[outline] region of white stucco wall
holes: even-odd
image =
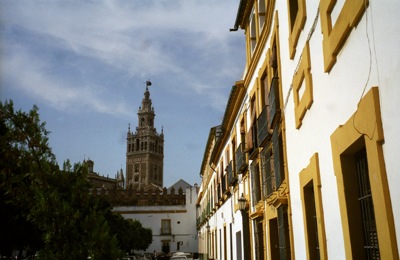
[[[398,136],[400,132],[400,110],[398,106],[400,102],[400,56],[399,52],[400,40],[400,19],[397,13],[400,8],[400,2],[393,0],[383,0],[378,2],[370,0],[368,8],[357,25],[351,32],[338,55],[336,63],[328,74],[324,72],[324,62],[320,16],[318,18],[315,30],[309,42],[311,61],[311,70],[313,85],[313,103],[303,119],[301,128],[296,130],[293,92],[291,88],[292,80],[311,29],[318,11],[319,1],[306,1],[307,19],[298,42],[294,59],[290,60],[288,41],[289,37],[287,1],[276,1],[275,7],[279,17],[279,34],[282,90],[284,102],[289,99],[284,111],[286,137],[287,163],[289,178],[292,230],[294,239],[294,254],[297,259],[307,259],[302,203],[301,199],[299,173],[310,164],[310,158],[317,152],[319,156],[319,164],[326,236],[328,259],[345,259],[345,251],[336,179],[334,172],[330,137],[339,126],[345,124],[357,109],[357,105],[363,95],[375,86],[379,86],[381,113],[385,140],[383,150],[394,218],[398,247],[400,247],[400,177],[398,173],[400,166],[400,142]],[[218,231],[232,223],[232,240],[235,240],[236,232],[242,231],[242,220],[240,212],[233,212],[231,200],[236,199],[233,195],[214,213],[208,222],[212,230]],[[249,95],[252,87],[256,85],[258,74],[264,60],[261,59],[250,81],[249,88],[238,117],[250,106]],[[333,24],[338,14],[338,9],[342,7],[345,0],[337,0],[337,9],[333,13]],[[241,259],[236,254],[236,241],[232,241],[233,249],[228,254],[228,260],[232,252],[233,259]],[[261,57],[265,57],[270,44],[268,39]],[[242,182],[239,187],[240,194],[249,186]],[[237,117],[235,124],[236,133],[240,133],[240,124]],[[250,124],[250,116],[247,112],[247,123]],[[214,257],[220,260],[220,251]],[[250,194],[247,189],[244,194]]]
[[[321,176],[324,213],[328,253],[328,259],[345,259],[343,238],[337,191],[336,179],[333,168],[330,137],[340,124],[344,124],[357,109],[357,105],[366,86],[364,94],[373,86],[379,86],[379,90],[385,142],[383,146],[397,235],[398,239],[400,235],[400,193],[398,188],[400,184],[400,175],[398,174],[400,153],[398,134],[400,130],[400,110],[396,105],[400,99],[400,90],[398,83],[400,68],[400,56],[397,51],[400,44],[400,37],[398,33],[400,29],[399,20],[395,10],[399,10],[400,2],[388,1],[370,2],[369,7],[356,28],[352,32],[337,57],[337,62],[329,73],[324,73],[321,26],[319,18],[316,29],[310,41],[311,69],[313,84],[313,95],[314,99],[311,109],[307,111],[300,129],[296,131],[295,124],[293,91],[289,95],[289,101],[285,111],[288,164],[289,173],[295,254],[297,259],[306,259],[303,213],[300,194],[299,172],[307,166],[314,152],[319,154],[319,164]],[[318,4],[307,0],[307,20],[299,40],[295,58],[291,62],[288,53],[288,42],[289,34],[286,26],[280,26],[280,41],[282,68],[282,86],[285,99],[287,97],[294,72],[307,37],[317,12]],[[287,21],[286,2],[277,3],[280,22]]]
[[[114,207],[113,211],[120,212],[123,217],[127,219],[135,219],[140,221],[143,227],[152,229],[153,237],[153,242],[145,252],[153,253],[154,251],[158,252],[162,252],[162,240],[170,240],[170,252],[177,252],[177,243],[181,241],[179,251],[184,252],[198,253],[198,237],[196,227],[196,206],[197,194],[196,187],[186,188],[186,205],[162,206],[124,206]],[[171,219],[171,235],[161,235],[161,225],[162,219]]]

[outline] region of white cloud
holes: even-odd
[[[127,115],[127,106],[122,102],[117,102],[113,99],[101,97],[98,93],[102,91],[100,86],[95,86],[88,84],[75,84],[66,80],[61,81],[59,78],[55,78],[48,74],[48,69],[50,65],[44,61],[32,56],[19,46],[7,47],[13,50],[2,59],[2,73],[8,76],[8,80],[12,82],[12,86],[19,88],[30,96],[34,97],[44,103],[46,103],[59,110],[65,110],[79,112],[83,109],[117,116]]]
[[[170,1],[164,0],[148,1],[30,1],[6,2],[2,8],[4,13],[2,18],[8,26],[18,26],[43,38],[52,47],[63,48],[65,52],[71,52],[83,59],[91,59],[125,73],[132,77],[145,78],[154,75],[170,75],[185,83],[177,86],[172,90],[190,95],[194,93],[206,97],[210,105],[221,110],[221,98],[223,94],[219,89],[227,89],[241,75],[231,64],[235,62],[230,43],[231,37],[237,37],[227,31],[234,23],[237,5],[224,1],[190,1],[182,0]],[[64,79],[44,73],[43,66],[58,66],[52,61],[45,61],[53,64],[37,65],[40,58],[26,48],[25,58],[35,61],[24,72],[36,81],[18,80],[27,87],[40,83],[45,84],[31,93],[44,96],[53,93],[55,100],[67,97],[70,102],[82,102],[80,95],[76,95],[76,88]],[[84,100],[83,103],[99,111],[105,111],[104,102],[99,96],[91,95],[94,101]],[[92,81],[79,89],[87,91],[90,96]],[[49,82],[53,86],[51,90],[45,89]],[[191,53],[197,56],[190,59],[186,57]],[[221,82],[230,82],[226,86]],[[65,101],[59,100],[63,105]]]

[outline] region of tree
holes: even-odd
[[[152,241],[152,233],[150,229],[143,228],[140,222],[133,220],[124,220],[121,215],[112,212],[111,204],[103,198],[91,195],[88,179],[88,167],[84,164],[76,164],[72,166],[69,160],[65,161],[61,170],[48,143],[49,132],[45,129],[45,122],[40,121],[38,107],[34,106],[28,113],[14,110],[13,101],[3,103],[0,102],[0,244],[0,254],[10,254],[13,249],[39,251],[39,257],[45,259],[85,259],[89,256],[93,259],[116,259],[122,255],[121,249],[126,252],[133,250],[146,250]]]
[[[113,213],[111,211],[108,217],[112,233],[115,234],[119,241],[121,249],[128,253],[134,250],[145,250],[149,247],[152,242],[152,230],[148,228],[144,228],[141,223],[137,220],[128,219],[124,219],[119,213]]]
[[[35,105],[29,113],[14,110],[12,101],[6,103],[3,105],[0,101],[0,208],[2,213],[0,220],[0,248],[1,252],[9,254],[12,249],[30,248],[33,250],[41,246],[40,232],[34,224],[29,218],[29,213],[33,205],[31,200],[34,193],[34,189],[39,183],[40,178],[36,177],[55,167],[55,158],[48,145],[48,132],[45,128],[45,123],[40,123],[38,109]]]
[[[45,122],[40,122],[38,109],[35,105],[29,113],[14,110],[13,101],[4,103],[0,103],[0,204],[1,216],[0,249],[2,253],[9,254],[12,249],[40,249],[40,257],[47,259],[85,259],[89,256],[96,259],[117,259],[121,254],[116,237],[110,233],[109,225],[105,217],[106,213],[98,199],[90,196],[87,178],[87,167],[78,164],[72,169],[68,160],[64,165],[64,169],[60,170],[51,149],[48,144],[48,132],[45,128]]]
[[[37,200],[38,207],[32,211],[33,218],[43,232],[45,245],[44,249],[42,253],[46,258],[65,259],[82,259],[90,256],[95,259],[113,259],[121,255],[118,245],[118,240],[110,232],[109,225],[105,217],[108,211],[101,207],[99,199],[94,197],[89,194],[89,184],[87,180],[88,169],[84,166],[77,166],[75,172],[70,172],[66,170],[53,174],[48,178],[50,189],[44,190],[38,190],[35,196]]]

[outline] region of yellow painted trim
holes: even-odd
[[[311,158],[308,166],[300,172],[299,176],[300,178],[300,186],[302,202],[305,232],[305,239],[306,245],[307,259],[310,259],[310,256],[308,242],[307,221],[306,208],[304,192],[306,185],[312,182],[314,188],[315,206],[317,221],[318,237],[318,241],[320,253],[320,259],[328,259],[327,253],[326,238],[324,218],[322,198],[321,185],[319,165],[319,157],[317,152]]]
[[[306,113],[307,109],[310,109],[313,102],[313,86],[311,70],[310,49],[307,41],[303,50],[301,62],[299,66],[298,70],[294,76],[292,81],[294,102],[295,104],[294,109],[295,115],[296,129],[300,128],[302,124],[302,121]],[[305,89],[302,97],[299,96],[299,92],[302,84],[305,78]]]
[[[261,33],[258,37],[257,44],[253,53],[251,55],[250,44],[250,36],[248,32],[250,25],[248,22],[245,29],[246,43],[246,67],[247,71],[244,77],[244,84],[246,88],[247,88],[254,73],[258,73],[255,70],[264,48],[265,48],[268,37],[271,31],[272,25],[273,20],[274,22],[274,14],[275,0],[267,0],[266,4],[265,21],[264,26]],[[258,20],[258,14],[256,14],[257,18]]]
[[[358,24],[368,4],[368,0],[346,0],[334,25],[332,25],[331,17],[331,13],[336,4],[336,0],[320,0],[320,11],[321,27],[323,35],[323,44],[324,66],[324,71],[329,73],[336,61],[336,57],[349,36],[352,29]]]
[[[297,0],[298,10],[294,24],[293,28],[291,28],[290,4],[291,0],[287,0],[288,16],[288,25],[290,33],[289,40],[289,49],[290,59],[293,59],[295,55],[298,41],[300,34],[304,27],[306,19],[306,4],[305,0]]]
[[[337,180],[338,193],[346,256],[346,259],[350,259],[358,252],[352,252],[351,241],[349,227],[349,216],[347,211],[346,192],[344,185],[342,165],[341,157],[349,153],[349,149],[360,140],[364,142],[367,153],[368,166],[372,197],[374,205],[374,211],[379,243],[380,255],[381,259],[399,259],[393,214],[390,196],[382,147],[384,140],[379,99],[379,91],[378,87],[373,87],[364,97],[359,104],[358,109],[344,125],[337,128],[331,136],[332,155],[335,173]]]
[[[270,234],[271,231],[270,222],[271,219],[277,219],[277,210],[272,206],[266,205],[265,209],[265,213],[264,218],[265,223],[264,225],[266,230],[264,237],[266,241],[266,245],[267,257],[266,259],[271,259],[271,253],[272,249],[271,249],[273,245],[271,245]]]

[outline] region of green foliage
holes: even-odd
[[[149,247],[152,242],[152,229],[144,228],[141,223],[137,220],[128,219],[126,220],[119,214],[115,213],[111,213],[108,217],[111,228],[111,232],[116,235],[116,236],[120,242],[120,247],[123,251],[128,252],[132,250],[145,250]]]
[[[89,256],[93,259],[116,259],[121,256],[121,250],[126,251],[133,249],[145,249],[151,244],[151,230],[144,229],[138,221],[126,221],[118,214],[112,213],[111,206],[106,200],[89,195],[88,170],[85,165],[76,164],[72,167],[69,161],[64,162],[62,171],[58,166],[54,155],[48,143],[48,132],[45,128],[45,123],[40,123],[38,109],[35,105],[29,113],[14,110],[13,103],[9,102],[0,103],[0,239],[0,253],[8,254],[14,249],[27,249],[33,251],[40,250],[39,256],[43,259],[85,259]]]

